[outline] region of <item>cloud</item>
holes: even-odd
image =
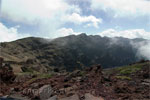
[[[20,26],[17,26],[9,28],[4,25],[1,23],[0,24],[0,42],[7,42],[16,40],[22,38],[30,36],[29,34],[19,34],[17,30],[19,27]]]
[[[139,38],[150,39],[150,32],[147,32],[143,29],[136,29],[130,30],[118,31],[113,29],[109,29],[107,30],[106,30],[102,32],[98,33],[98,34],[102,36],[113,37],[123,37],[132,39],[135,38]]]
[[[140,56],[145,57],[145,58],[150,60],[150,41],[147,43],[143,43],[143,44],[138,46],[139,48],[137,54]]]
[[[71,35],[77,35],[83,32],[74,32],[74,30],[70,28],[60,28],[62,29],[58,29],[55,33],[54,35],[53,33],[53,38],[61,37]]]
[[[2,1],[0,0],[0,16],[1,14],[1,7],[2,3],[1,5]]]
[[[136,43],[133,41],[129,43],[133,46],[133,47],[137,49],[137,54],[136,52],[137,57],[141,58],[139,59],[144,58],[150,60],[150,40],[145,40],[147,41],[140,41]]]
[[[92,15],[88,16],[81,16],[81,15],[77,13],[73,13],[70,15],[68,15],[66,21],[73,22],[71,23],[77,24],[81,24],[86,23],[86,27],[93,26],[96,28],[100,27],[98,25],[102,23],[102,19],[100,18],[96,18],[96,17]]]
[[[79,6],[72,6],[67,3],[63,0],[3,0],[2,5],[2,13],[1,17],[5,18],[6,20],[8,19],[14,22],[17,22],[22,23],[28,25],[33,25],[38,27],[38,33],[42,35],[39,36],[50,36],[66,22],[60,19],[65,16],[73,13],[74,12],[80,13],[80,8],[77,7]]]
[[[133,46],[133,47],[137,49],[137,57],[141,58],[140,59],[144,57],[145,58],[150,60],[150,32],[147,32],[143,29],[136,29],[130,30],[118,31],[113,29],[109,29],[107,30],[106,30],[100,33],[97,33],[101,36],[114,37],[121,37],[133,39],[136,38],[142,38],[147,39],[147,40],[140,42],[140,41],[135,43],[133,40],[130,44]],[[112,41],[110,45],[113,44],[120,44],[120,41],[119,43],[117,38],[112,38]]]
[[[66,12],[67,9],[68,11],[68,8],[72,8],[66,3],[62,1],[64,0],[54,0],[56,1],[48,0],[12,0],[14,1],[10,0],[3,0],[2,7],[2,12],[7,14],[12,17],[13,20],[20,21],[35,21],[41,19],[50,19],[56,14],[61,13],[59,14]]]
[[[113,12],[115,13],[114,17],[130,16],[137,16],[146,15],[150,15],[150,10],[149,12],[150,6],[150,1],[148,0],[92,0],[91,3],[92,10],[93,9],[97,9],[101,10],[99,9],[106,11],[106,12],[109,11],[112,13]]]

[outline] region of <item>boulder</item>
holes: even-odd
[[[105,100],[101,97],[96,97],[90,94],[91,93],[86,93],[84,97],[86,98],[83,100]]]
[[[39,89],[38,92],[38,93],[40,100],[45,100],[50,98],[53,91],[51,86],[49,85],[45,85]]]

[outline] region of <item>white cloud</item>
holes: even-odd
[[[137,49],[137,54],[136,52],[137,57],[141,58],[140,59],[144,57],[145,58],[150,60],[150,40],[146,40],[148,41],[143,41],[135,43],[136,42],[130,42],[133,47]]]
[[[1,16],[8,19],[16,22],[28,24],[32,24],[38,26],[39,34],[41,34],[41,36],[51,36],[51,33],[53,33],[65,23],[65,21],[61,20],[62,17],[72,13],[75,12],[81,13],[80,12],[80,8],[77,6],[72,6],[65,2],[65,0],[3,0],[2,5],[2,14]]]
[[[150,60],[150,40],[149,43],[143,44],[138,46],[139,49],[138,50],[137,54],[140,56],[142,56]]]
[[[0,42],[6,42],[16,40],[20,38],[31,36],[28,34],[19,34],[17,30],[19,27],[20,26],[17,26],[9,28],[5,26],[1,23],[0,24]]]
[[[33,21],[41,19],[48,19],[52,18],[55,14],[62,13],[63,13],[71,7],[62,1],[64,0],[3,0],[2,5],[2,12],[7,14],[12,17],[13,20],[20,21]]]
[[[131,17],[135,16],[146,15],[150,15],[150,10],[149,12],[150,6],[150,1],[148,0],[92,0],[91,3],[92,3],[91,7],[94,9],[101,9],[105,11],[112,11],[110,12],[114,11],[115,12],[115,16],[113,17],[128,16],[133,16]]]
[[[81,33],[82,32],[74,32],[74,30],[70,28],[60,28],[62,29],[58,29],[55,33],[54,35],[53,33],[53,38],[61,37],[71,35],[77,35]]]
[[[134,43],[136,42],[130,42],[132,46],[138,50],[137,52],[137,56],[140,58],[142,57],[143,59],[143,57],[150,60],[150,32],[147,32],[143,29],[137,29],[129,30],[119,31],[112,29],[108,29],[108,30],[98,33],[100,36],[115,37],[121,37],[133,39],[136,38],[143,38],[148,40],[140,42]],[[112,38],[112,40],[110,44],[110,45],[113,44],[119,44],[118,39],[116,38]]]
[[[87,23],[86,26],[86,27],[93,26],[97,28],[99,27],[98,24],[102,23],[102,19],[100,18],[96,18],[96,17],[92,15],[88,16],[81,16],[80,14],[76,13],[71,13],[73,14],[69,15],[65,18],[68,18],[64,20],[77,24]]]
[[[150,39],[150,32],[147,32],[143,29],[135,29],[131,30],[117,31],[113,29],[109,29],[100,33],[97,33],[102,36],[113,37],[123,37],[132,39],[135,38],[139,38]]]

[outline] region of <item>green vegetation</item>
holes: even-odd
[[[131,78],[127,76],[116,76],[116,78],[124,80],[131,80]]]
[[[150,62],[146,62],[142,63],[138,63],[130,65],[119,67],[115,68],[105,69],[103,71],[104,75],[117,75],[115,77],[119,79],[126,80],[132,80],[131,75],[140,70],[145,66],[150,65]]]
[[[35,71],[30,67],[21,67],[22,71],[25,72],[29,72],[33,73]]]
[[[136,64],[127,66],[120,67],[115,69],[118,71],[119,71],[119,75],[129,75],[141,69],[144,64],[145,66],[145,63],[138,63],[140,64]]]
[[[50,74],[39,74],[37,77],[33,78],[26,82],[29,84],[39,79],[49,78],[53,76]]]
[[[16,74],[19,76],[29,76],[34,77],[30,79],[25,83],[29,84],[39,79],[41,79],[50,78],[54,75],[50,73],[43,73],[45,74],[41,73],[35,71],[33,72],[23,72]]]

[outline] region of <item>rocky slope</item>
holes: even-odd
[[[137,48],[133,48],[135,47],[130,43],[135,43],[135,44],[142,41],[146,41],[147,40],[139,39],[134,39],[132,40],[124,38],[119,37],[117,38],[111,38],[96,36],[97,35],[93,36],[92,35],[88,36],[85,34],[81,34],[76,36],[74,35],[58,38],[53,40],[49,40],[40,38],[36,38],[32,37],[26,38],[11,42],[3,43],[1,43],[1,52],[0,56],[4,58],[5,61],[12,64],[12,66],[18,66],[17,72],[21,71],[20,70],[19,67],[23,67],[27,70],[33,71],[34,70],[40,72],[45,72],[50,71],[57,67],[71,71],[75,69],[83,69],[84,67],[88,67],[94,64],[100,64],[105,68],[124,65],[137,61],[139,59],[136,54],[137,52]]]
[[[126,66],[109,69],[102,70],[102,69],[101,65],[95,65],[89,68],[87,68],[83,70],[76,70],[72,72],[60,72],[57,70],[55,74],[54,74],[50,77],[41,77],[39,79],[37,74],[26,76],[22,75],[26,78],[22,78],[18,82],[17,79],[18,75],[14,81],[7,81],[1,80],[5,85],[1,86],[3,87],[0,92],[1,95],[9,95],[8,99],[9,98],[14,98],[22,100],[31,100],[29,99],[36,100],[149,100],[150,98],[150,72],[149,74],[150,66],[150,62],[148,61],[142,61],[140,62],[134,63]],[[6,71],[3,66],[0,70],[0,76],[2,77],[4,73],[2,72]],[[13,74],[9,74],[5,76],[11,77],[9,76],[14,76]],[[7,90],[6,92],[6,88],[7,86]]]

